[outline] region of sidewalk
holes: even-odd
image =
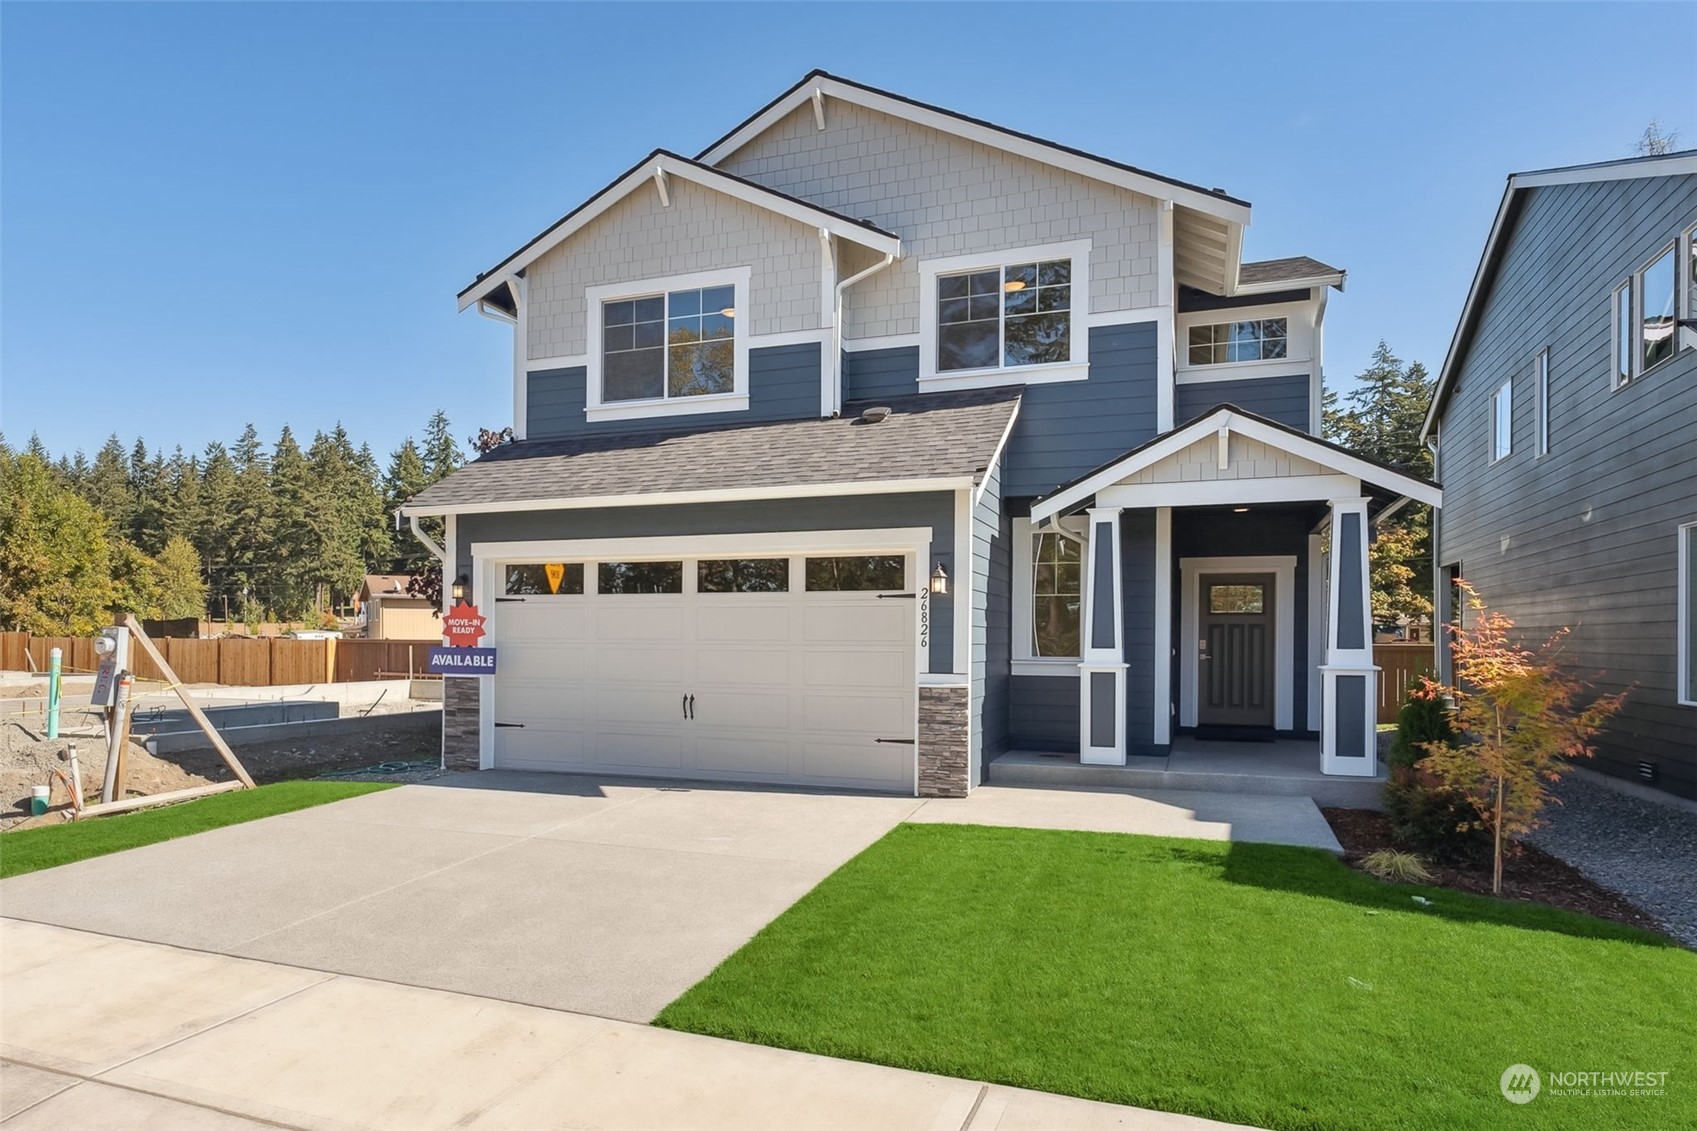
[[[1046,1127],[1184,1129],[1226,1126],[1209,1121],[708,1038],[525,1005],[241,959],[0,918],[0,1119],[8,1131],[85,1127],[228,1131],[278,1125],[294,1128],[510,1128],[538,1131],[547,1128],[914,1128],[923,1131],[1011,1131]]]

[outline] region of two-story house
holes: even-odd
[[[1535,643],[1566,627],[1565,660],[1604,691],[1632,687],[1623,709],[1597,741],[1596,769],[1685,796],[1697,795],[1697,422],[1697,151],[1515,174],[1508,181],[1423,426],[1448,496],[1433,537],[1440,617],[1461,616],[1452,581],[1463,578]]]
[[[657,149],[463,290],[459,304],[512,324],[515,440],[412,499],[406,513],[445,517],[444,569],[488,616],[498,674],[448,682],[445,748],[450,766],[599,771],[958,795],[984,779],[986,763],[1004,750],[1064,751],[1089,764],[1167,753],[1177,732],[1318,738],[1315,770],[1373,776],[1376,687],[1367,592],[1370,521],[1403,496],[1437,504],[1437,488],[1318,440],[1324,313],[1344,273],[1310,258],[1241,262],[1250,205],[1233,197],[815,71],[693,158]]]

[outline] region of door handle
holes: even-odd
[[[687,717],[692,720],[695,718],[694,707],[695,696],[691,693],[687,698]]]
[[[681,707],[683,718],[687,720],[689,718],[688,703],[689,695],[688,697],[687,693],[682,696],[681,703]]]

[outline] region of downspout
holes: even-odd
[[[885,255],[880,262],[838,283],[835,289],[831,359],[831,365],[833,374],[831,410],[829,415],[834,418],[840,416],[843,402],[842,387],[843,297],[848,288],[891,265],[901,252],[899,246],[897,251]]]
[[[447,556],[445,549],[425,532],[420,525],[418,515],[409,516],[410,527],[413,534],[437,560],[445,565]],[[397,516],[401,512],[397,511]]]

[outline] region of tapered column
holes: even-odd
[[[1377,773],[1376,722],[1378,668],[1374,663],[1372,622],[1370,609],[1367,499],[1337,499],[1331,502],[1331,563],[1328,598],[1329,614],[1326,663],[1322,667],[1322,771],[1329,774],[1371,777]]]
[[[1088,764],[1124,764],[1126,759],[1125,710],[1126,669],[1122,610],[1120,508],[1093,508],[1088,511],[1090,522],[1088,573],[1082,631],[1080,674],[1081,726],[1081,761]]]

